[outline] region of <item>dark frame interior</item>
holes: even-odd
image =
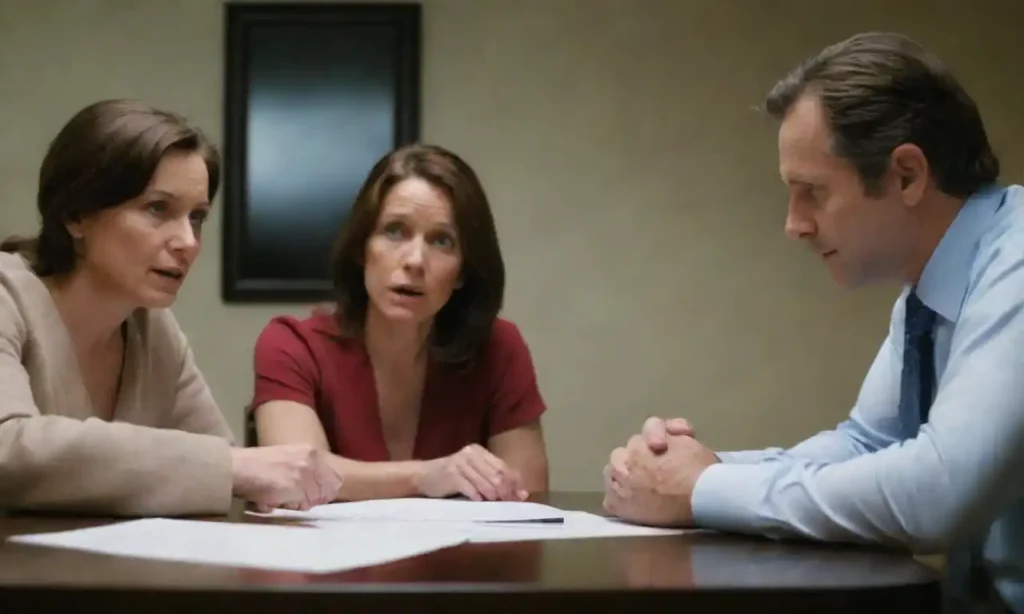
[[[350,32],[359,27],[359,36],[371,36],[384,30],[389,32],[388,40],[393,42],[394,72],[389,75],[394,84],[393,148],[420,139],[421,7],[418,3],[264,4],[225,3],[224,158],[223,178],[222,273],[221,287],[222,299],[227,303],[282,302],[311,302],[327,300],[330,296],[330,281],[327,275],[287,279],[280,276],[245,274],[244,270],[254,267],[244,261],[249,234],[250,193],[246,170],[249,152],[248,132],[251,84],[249,51],[253,26],[302,24],[320,28],[336,26]],[[303,211],[289,211],[290,221],[297,219],[304,224]],[[323,249],[324,263],[329,262],[330,245],[317,245]],[[368,173],[369,166],[352,171]],[[322,223],[316,226],[322,236]]]

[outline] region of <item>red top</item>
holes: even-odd
[[[382,434],[373,369],[364,345],[360,340],[337,338],[338,329],[331,314],[319,313],[302,320],[289,316],[274,317],[261,333],[255,346],[255,392],[251,408],[273,400],[289,400],[314,408],[325,430],[331,451],[344,457],[360,461],[387,461],[391,458]],[[472,443],[485,445],[490,437],[537,420],[546,409],[537,386],[533,364],[526,344],[516,325],[498,318],[492,328],[491,337],[473,368],[460,374],[434,361],[429,362],[412,459],[425,460],[449,455]]]

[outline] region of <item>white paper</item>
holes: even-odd
[[[636,525],[581,511],[562,512],[564,523],[494,523],[452,520],[404,521],[381,519],[376,520],[350,519],[317,520],[310,523],[326,532],[356,527],[368,532],[387,531],[400,527],[412,528],[417,532],[428,532],[438,530],[460,533],[470,543],[487,543],[525,541],[678,535],[689,531],[682,529],[670,529]]]
[[[437,522],[500,522],[564,518],[565,512],[557,508],[532,502],[474,501],[457,499],[399,498],[327,504],[315,507],[307,511],[275,510],[269,515],[310,520],[353,520]]]
[[[429,532],[410,525],[375,526],[370,532],[364,523],[340,524],[327,531],[315,528],[155,518],[130,521],[98,527],[59,532],[14,536],[8,538],[9,542],[79,550],[112,555],[170,561],[315,573],[329,573],[386,563],[458,545],[467,541],[465,533],[433,529]]]

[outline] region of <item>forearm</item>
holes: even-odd
[[[323,451],[328,457],[332,466],[342,476],[342,484],[335,498],[341,501],[347,501],[421,496],[420,479],[430,461],[391,461],[371,462],[359,461],[331,453],[326,435],[315,411],[310,405],[288,400],[273,400],[259,405],[254,409],[258,436],[261,445],[285,445],[304,444]]]
[[[85,421],[53,416],[24,418],[11,418],[0,424],[0,508],[66,511],[127,516],[224,514],[230,509],[232,493],[232,461],[228,442],[218,437],[90,419]]]
[[[332,465],[343,476],[343,482],[337,497],[338,500],[349,501],[423,496],[419,483],[429,461],[403,461],[369,462],[358,461],[331,454]]]
[[[771,459],[777,458],[782,449],[774,448],[767,449],[757,450],[756,449],[746,450],[719,451],[715,453],[718,458],[722,463],[733,464],[756,464]]]
[[[833,431],[827,431],[816,435],[788,449],[777,447],[773,447],[760,450],[744,450],[715,452],[722,463],[735,464],[756,464],[766,462],[804,460],[814,462],[841,462],[862,454],[863,450],[857,447],[847,438]]]
[[[533,459],[518,466],[513,466],[520,474],[522,478],[522,486],[527,492],[532,494],[549,492],[549,476],[547,460],[546,457]]]
[[[549,488],[549,476],[547,452],[540,420],[507,430],[490,437],[487,443],[487,449],[512,469],[518,473],[521,479],[520,487],[530,493],[540,493],[547,492]]]
[[[722,463],[735,464],[755,464],[765,462],[802,460],[817,463],[833,463],[846,461],[881,449],[891,444],[893,438],[887,435],[875,433],[856,417],[856,411],[853,417],[839,424],[836,429],[823,431],[789,448],[772,447],[761,450],[745,450],[716,452]]]
[[[696,526],[727,531],[762,534],[772,537],[803,537],[817,540],[866,543],[907,548],[919,553],[939,552],[959,536],[982,514],[1001,508],[1015,492],[999,485],[1009,479],[1005,469],[986,475],[983,469],[999,465],[993,458],[971,452],[940,450],[930,438],[924,437],[844,462],[830,464],[796,460],[750,465],[711,465],[700,475],[692,495],[692,508]]]

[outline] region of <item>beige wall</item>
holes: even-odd
[[[977,98],[1004,163],[1006,181],[1024,177],[1024,57],[1019,36],[1024,7],[1018,0],[966,2],[684,0],[425,0],[423,136],[461,151],[479,170],[493,199],[509,273],[506,315],[519,322],[533,350],[542,390],[551,408],[546,421],[555,489],[596,489],[607,453],[652,413],[688,416],[712,446],[730,448],[790,443],[843,417],[886,329],[893,287],[846,293],[832,288],[819,261],[783,238],[784,192],[777,178],[773,127],[751,110],[776,77],[804,55],[861,29],[899,29],[943,54]],[[101,97],[137,97],[184,112],[218,138],[221,132],[222,8],[218,0],[0,0],[0,232],[33,230],[35,173],[48,141],[75,110]],[[220,216],[214,213],[203,255],[175,308],[218,399],[237,431],[251,385],[251,350],[254,338],[272,314],[305,312],[298,306],[225,306],[219,298]]]

